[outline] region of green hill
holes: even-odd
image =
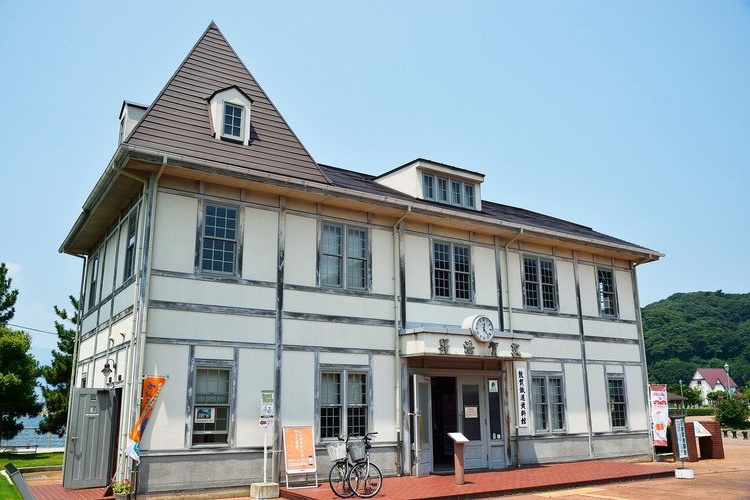
[[[680,379],[687,384],[698,367],[722,367],[727,362],[730,366],[730,375],[741,389],[750,381],[750,294],[729,294],[718,291],[707,292],[678,293],[660,301],[650,304],[642,309],[642,316],[650,382],[676,384]]]

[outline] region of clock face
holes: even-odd
[[[488,317],[484,316],[477,316],[472,325],[472,332],[477,339],[486,342],[492,339],[494,333],[493,329],[493,325],[491,321]]]

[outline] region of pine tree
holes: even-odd
[[[59,351],[52,350],[52,364],[42,367],[42,372],[46,385],[42,387],[42,395],[44,399],[46,412],[39,425],[38,433],[53,433],[61,437],[65,434],[68,413],[69,393],[76,331],[76,327],[79,323],[79,301],[72,296],[68,296],[74,312],[71,317],[66,310],[54,306],[54,311],[61,321],[55,321],[55,329],[59,338],[57,346]],[[64,321],[69,321],[75,328],[66,328]]]
[[[12,439],[25,427],[17,420],[21,417],[38,415],[42,405],[37,402],[35,393],[36,379],[39,374],[38,364],[29,351],[31,347],[31,342],[29,334],[11,329],[6,326],[0,325],[0,440]]]
[[[12,279],[7,277],[8,270],[5,263],[0,263],[0,326],[5,325],[13,318],[15,311],[14,305],[17,299],[18,293],[18,289],[11,289]]]

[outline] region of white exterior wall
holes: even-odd
[[[275,282],[277,277],[278,239],[273,236],[278,234],[278,213],[274,211],[258,209],[248,207],[244,209],[244,228],[242,277],[246,279],[264,281]]]
[[[474,303],[477,304],[498,306],[498,287],[497,272],[495,258],[495,252],[493,248],[476,245],[473,246],[471,255],[474,274],[475,292]],[[494,322],[495,326],[499,323]]]
[[[153,269],[166,269],[179,272],[192,273],[195,267],[196,235],[196,228],[198,213],[198,199],[166,193],[159,193],[158,197],[155,223],[158,230],[154,231],[152,265]]]
[[[286,218],[285,236],[286,240],[285,248],[284,277],[285,283],[315,287],[316,285],[317,236],[317,221],[311,218],[288,214]]]
[[[573,262],[560,259],[555,261],[555,266],[557,282],[558,296],[559,301],[558,310],[561,314],[568,314],[577,315],[577,307],[575,289],[575,276]]]
[[[419,236],[411,234],[406,234],[404,238],[405,242],[405,252],[406,296],[410,297],[426,299],[431,299],[430,262],[430,244],[429,239]]]
[[[394,295],[394,258],[393,237],[392,232],[379,229],[372,229],[371,233],[372,278],[372,293]],[[398,248],[396,248],[396,258],[398,258]]]
[[[564,366],[564,373],[566,413],[566,428],[569,433],[583,433],[587,432],[587,421],[583,373],[583,369],[581,364],[566,363]]]

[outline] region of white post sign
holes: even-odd
[[[518,427],[528,427],[528,384],[525,367],[518,367],[515,369],[517,390],[518,408]]]
[[[264,452],[263,475],[263,482],[267,483],[267,443],[268,427],[274,424],[273,423],[275,414],[274,411],[274,392],[271,390],[261,390],[261,403],[259,425],[264,428]]]

